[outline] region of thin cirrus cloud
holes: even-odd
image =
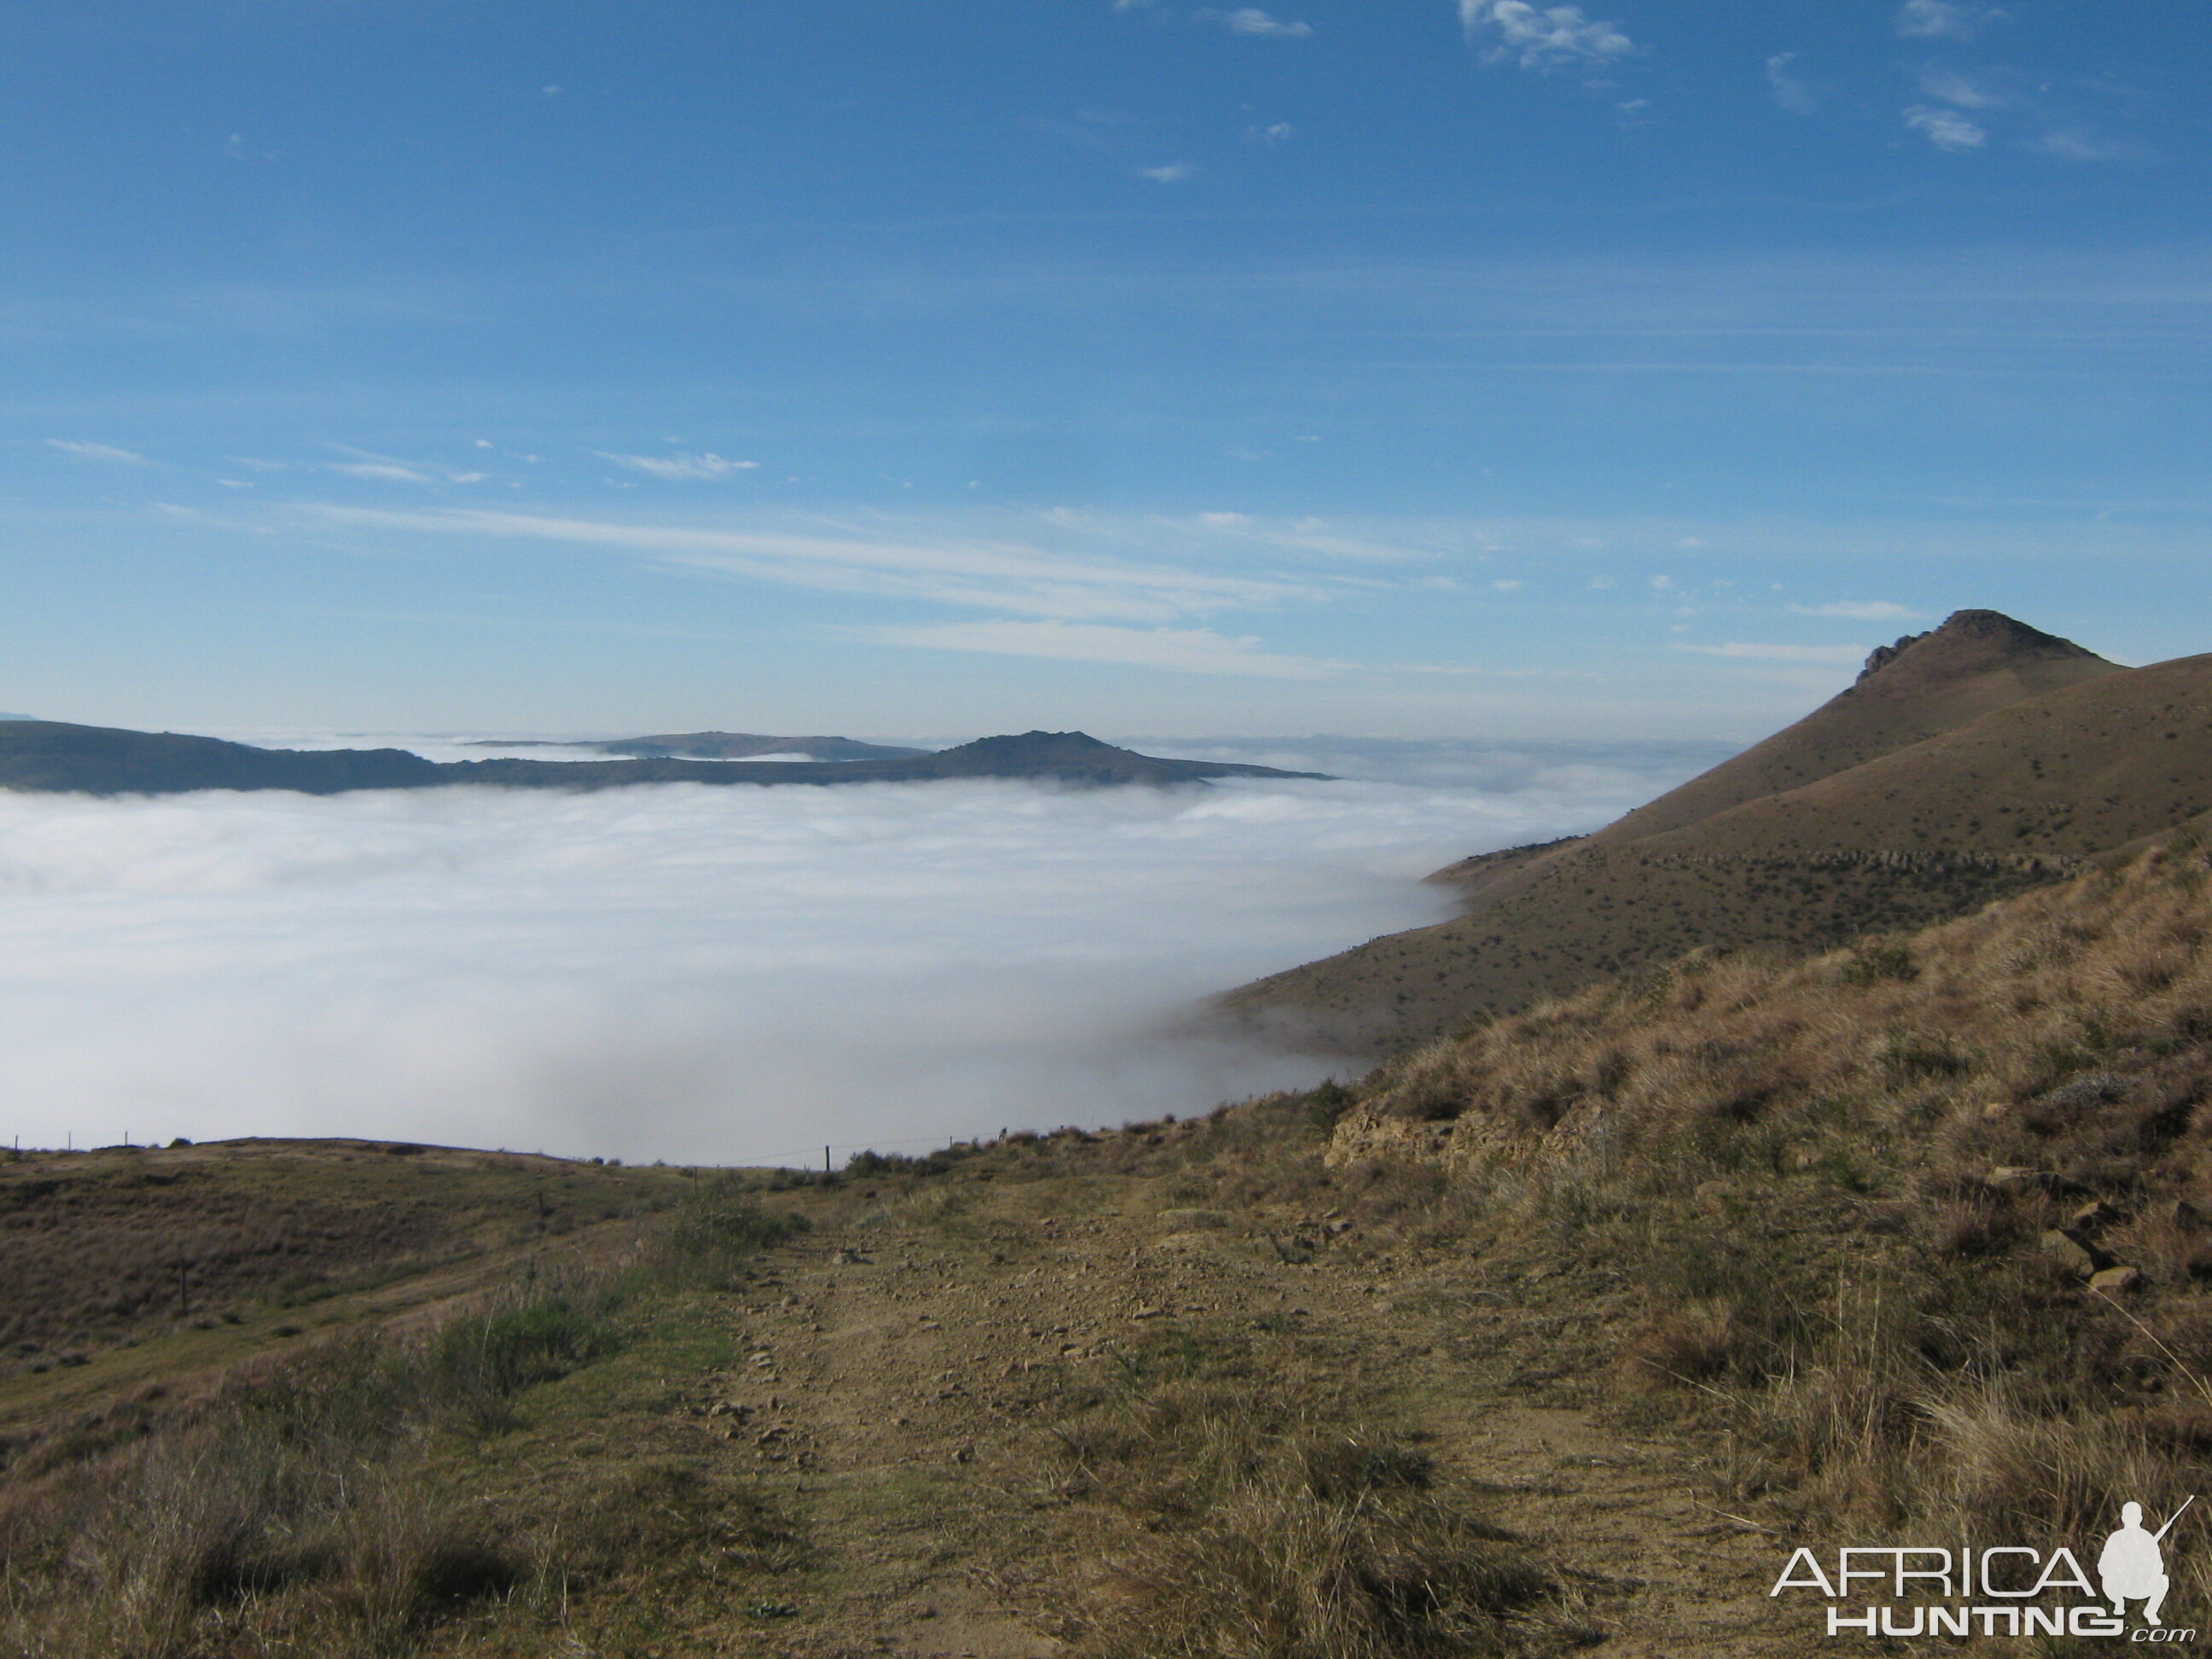
[[[665,481],[712,481],[736,473],[757,470],[760,464],[751,460],[726,459],[713,453],[684,453],[661,457],[594,451],[600,458],[623,468]]]
[[[1963,109],[1982,111],[2002,107],[2011,101],[2009,95],[1986,78],[1978,80],[1971,76],[1929,65],[1921,70],[1918,80],[1922,91],[1930,97]]]
[[[1163,185],[1168,185],[1185,181],[1193,176],[1194,170],[1188,163],[1174,162],[1153,167],[1138,169],[1139,176]]]
[[[1923,136],[1936,149],[1956,154],[1985,147],[1989,133],[1981,125],[1954,111],[1922,105],[1908,107],[1901,116],[1905,127]]]
[[[340,446],[337,452],[350,457],[348,460],[325,464],[323,470],[370,481],[423,484],[443,483],[468,484],[483,482],[489,475],[477,471],[465,471],[403,460],[393,457]]]
[[[1577,66],[1602,68],[1633,52],[1634,44],[1616,22],[1589,18],[1578,5],[1536,6],[1522,0],[1459,0],[1460,19],[1470,41],[1488,42],[1484,56],[1486,62],[1514,61],[1523,70],[1548,70]]]
[[[1941,149],[1957,151],[1983,148],[1990,134],[1984,123],[1997,112],[2022,112],[2047,125],[2040,137],[2021,140],[2021,149],[2066,161],[2084,162],[2146,161],[2152,154],[2139,143],[2111,138],[2077,121],[2055,125],[2050,114],[2039,107],[2042,100],[2019,84],[2019,78],[1998,69],[1972,76],[1932,64],[1922,68],[1917,78],[1922,93],[1948,109],[1926,104],[1906,110],[1905,122]]]
[[[1193,13],[1194,20],[1218,24],[1234,34],[1259,38],[1301,39],[1312,35],[1312,27],[1304,21],[1279,20],[1262,9],[1252,6],[1231,9],[1206,8]]]
[[[2112,139],[2083,128],[2069,127],[2051,130],[2027,145],[2030,149],[2065,161],[2089,162],[2100,161],[2144,161],[2153,159],[2154,154],[2146,146],[2124,140]]]
[[[2008,16],[2000,7],[1975,3],[1964,3],[1960,0],[1906,0],[1894,18],[1897,33],[1906,39],[1971,39],[1985,27]]]
[[[50,439],[46,441],[48,447],[63,454],[79,459],[111,461],[134,464],[144,464],[146,458],[141,453],[116,447],[85,441]]]
[[[1867,647],[1861,646],[1810,646],[1733,641],[1717,645],[1676,644],[1677,649],[1698,654],[1729,659],[1764,660],[1789,663],[1847,665],[1859,662],[1867,655]]]
[[[346,476],[379,481],[428,483],[435,481],[427,473],[397,463],[374,461],[331,463],[329,470]]]
[[[850,637],[892,646],[1097,663],[1202,675],[1311,679],[1329,677],[1339,665],[1316,659],[1267,653],[1255,637],[1230,637],[1207,629],[1141,629],[1048,621],[989,620],[961,623],[861,628],[846,630]]]
[[[1899,604],[1885,601],[1835,601],[1811,606],[1792,604],[1788,608],[1796,614],[1862,620],[1917,620],[1922,614]]]
[[[1267,574],[1247,576],[1149,562],[1061,554],[1020,541],[912,533],[897,537],[697,529],[475,510],[407,514],[325,504],[299,509],[305,520],[325,527],[392,531],[478,540],[496,539],[606,549],[667,568],[804,589],[906,599],[1069,622],[1115,621],[1164,623],[1212,611],[1264,610],[1323,599],[1328,590],[1316,583]]]
[[[1788,71],[1797,56],[1796,52],[1781,52],[1765,59],[1765,70],[1771,93],[1778,106],[1790,112],[1803,115],[1814,114],[1817,103],[1808,84]]]

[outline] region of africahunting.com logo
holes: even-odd
[[[2193,1495],[2154,1533],[2145,1528],[2142,1504],[2124,1504],[2119,1528],[2107,1536],[2097,1557],[2094,1584],[2071,1549],[2062,1546],[2048,1553],[2026,1547],[1845,1547],[1837,1550],[1832,1570],[1811,1548],[1798,1548],[1768,1594],[1779,1599],[1809,1593],[1823,1600],[1826,1637],[1896,1638],[1953,1636],[2111,1638],[2140,1643],[2194,1643],[2197,1629],[2164,1622],[2171,1583],[2161,1546]]]

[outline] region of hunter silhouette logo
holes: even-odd
[[[2121,1528],[2109,1535],[2099,1559],[2099,1573],[2105,1595],[2111,1602],[2115,1614],[2124,1618],[2127,1600],[2140,1598],[2146,1601],[2142,1612],[2146,1626],[2160,1626],[2160,1611],[2170,1586],[2160,1545],[2195,1498],[2193,1494],[2154,1535],[2142,1527],[2142,1506],[2132,1501],[2123,1505]]]
[[[2145,1528],[2143,1505],[2131,1500],[2122,1506],[2119,1528],[2106,1535],[2096,1560],[2095,1584],[2072,1549],[2062,1545],[2049,1551],[2014,1545],[1952,1547],[1927,1546],[1845,1547],[1835,1552],[1833,1571],[1811,1548],[1795,1551],[1768,1595],[1810,1590],[1823,1600],[1826,1637],[1894,1638],[1938,1636],[2106,1638],[2154,1644],[2194,1644],[2198,1630],[2165,1623],[2164,1611],[2172,1584],[2162,1546],[2181,1516],[2197,1500],[2192,1494],[2154,1533]],[[2141,1624],[2130,1627],[2129,1603],[2140,1602]]]

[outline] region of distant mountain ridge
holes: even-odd
[[[2212,811],[2212,655],[2129,670],[1994,611],[1967,611],[1875,653],[1857,683],[1791,726],[1589,837],[1482,855],[1437,872],[1464,894],[1464,914],[1442,924],[1383,938],[1231,993],[1231,1009],[1294,1018],[1337,1042],[1394,1050],[1698,949],[1768,944],[1809,949],[1945,919]]]
[[[589,790],[665,781],[723,785],[836,784],[969,778],[1039,779],[1085,786],[1182,784],[1231,776],[1316,778],[1324,775],[1245,764],[1164,759],[1109,745],[1081,732],[1031,732],[989,738],[942,751],[846,763],[697,761],[660,757],[578,763],[510,759],[436,763],[402,750],[299,750],[263,749],[211,738],[41,721],[0,722],[0,787],[27,792],[163,794],[202,790],[289,790],[314,794],[466,785]]]
[[[585,750],[612,757],[712,760],[749,760],[756,757],[781,755],[800,761],[840,763],[859,761],[913,758],[933,752],[924,749],[870,744],[834,735],[791,737],[709,731],[689,733],[658,734],[610,740],[556,741],[535,740],[476,742],[465,746],[480,748],[559,748]]]

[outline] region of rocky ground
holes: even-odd
[[[1590,1650],[1620,1655],[1784,1654],[1805,1649],[1765,1596],[1784,1555],[1762,1523],[1712,1499],[1711,1456],[1672,1428],[1662,1439],[1623,1428],[1620,1407],[1595,1392],[1625,1297],[1602,1283],[1511,1274],[1464,1255],[1367,1247],[1358,1227],[1325,1214],[1281,1217],[1278,1232],[1223,1211],[1159,1203],[1159,1182],[1139,1178],[989,1183],[958,1178],[918,1196],[824,1204],[815,1231],[770,1258],[738,1316],[739,1364],[710,1380],[696,1422],[726,1458],[751,1468],[806,1524],[822,1554],[792,1602],[733,1609],[726,1640],[749,1626],[750,1650],[808,1656],[872,1653],[1017,1659],[1063,1651],[1111,1583],[1121,1518],[1103,1510],[1054,1442],[1070,1415],[1151,1355],[1235,1342],[1259,1376],[1308,1391],[1330,1412],[1411,1434],[1552,1577],[1555,1592],[1519,1632],[1532,1650]]]

